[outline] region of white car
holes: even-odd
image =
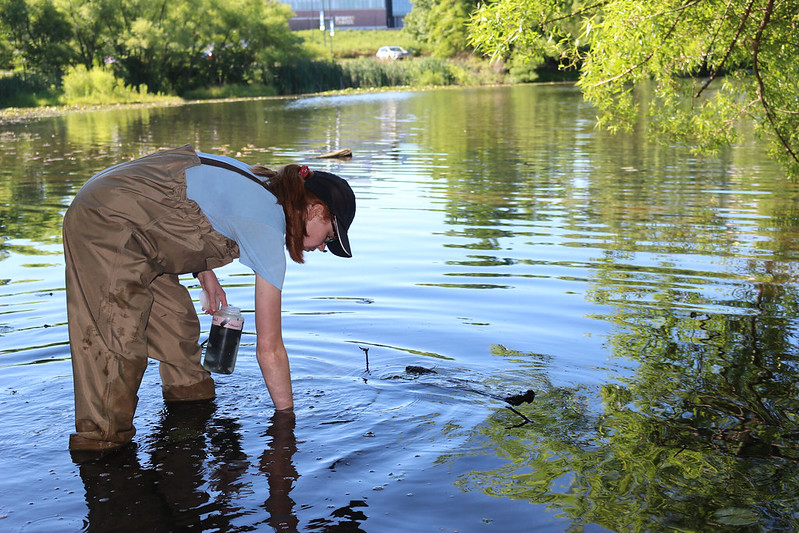
[[[399,46],[383,46],[377,51],[376,56],[379,59],[399,60],[409,58],[413,55],[403,48]]]

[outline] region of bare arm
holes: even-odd
[[[257,338],[256,351],[257,359],[265,382],[276,409],[281,410],[293,408],[293,399],[288,356],[282,338],[281,313],[281,291],[256,274],[255,295],[255,317]]]

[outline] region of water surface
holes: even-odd
[[[763,145],[753,138],[716,156],[699,158],[680,148],[649,143],[640,134],[610,135],[595,129],[595,112],[570,85],[546,85],[247,101],[81,113],[0,126],[0,468],[0,529],[7,531],[468,531],[789,530],[797,528],[797,425],[796,270],[799,192],[765,156]],[[274,166],[299,161],[348,177],[358,199],[351,261],[313,252],[305,265],[290,265],[283,295],[284,334],[294,377],[296,421],[275,416],[254,357],[252,273],[237,262],[217,271],[231,302],[245,310],[245,332],[234,375],[217,377],[218,398],[212,405],[167,408],[162,400],[155,363],[145,373],[136,420],[136,447],[101,463],[74,464],[65,448],[74,423],[60,233],[61,218],[74,193],[91,174],[116,162],[187,142],[198,149]],[[314,155],[346,147],[355,153],[349,161],[315,160]],[[510,409],[505,396],[533,389],[535,400]],[[197,300],[198,284],[188,275],[182,279]],[[436,373],[408,373],[411,364]],[[211,323],[203,317],[203,339]]]

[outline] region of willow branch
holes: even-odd
[[[759,65],[759,48],[762,36],[769,23],[774,6],[774,0],[769,0],[765,10],[763,19],[759,27],[753,43],[753,72],[758,85],[758,95],[763,108],[770,123],[777,137],[787,152],[793,160],[799,163],[799,155],[793,150],[788,142],[785,138],[776,122],[774,115],[766,98],[766,94],[765,84],[762,78]]]
[[[598,87],[612,82],[624,77],[633,71],[649,62],[654,55],[660,48],[660,46],[658,46],[642,61],[630,67],[616,76],[601,81],[595,84],[594,87]],[[681,17],[677,17],[663,38],[661,44],[661,46],[667,41],[676,28],[677,24],[683,19]],[[695,4],[702,0],[695,0],[695,1],[685,5],[683,9]]]
[[[748,109],[760,103],[760,98],[755,99],[740,107],[740,108],[732,117],[725,121],[730,127],[742,116],[746,113]]]
[[[569,19],[582,14],[603,6],[609,3],[612,0],[602,0],[591,5],[565,15],[553,18],[545,21],[540,24],[542,28],[547,25],[563,20]]]
[[[703,85],[696,94],[694,98],[699,98],[702,93],[715,79],[718,75],[731,54],[750,16],[755,0],[751,0],[747,7],[736,33],[731,42],[722,60]]]
[[[660,11],[660,12],[649,15],[643,19],[646,20],[669,14],[683,11],[705,0],[695,0],[685,4],[672,9]]]
[[[710,53],[714,46],[721,32],[724,21],[727,19],[727,15],[731,8],[732,0],[728,0],[723,13],[720,14],[717,18],[718,26],[713,36],[708,45],[707,49],[702,57],[707,57]]]

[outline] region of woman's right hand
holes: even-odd
[[[227,306],[226,293],[222,288],[216,275],[211,269],[197,273],[197,277],[203,290],[206,294],[208,300],[203,305],[203,310],[208,314],[212,315],[218,311],[221,306]]]

